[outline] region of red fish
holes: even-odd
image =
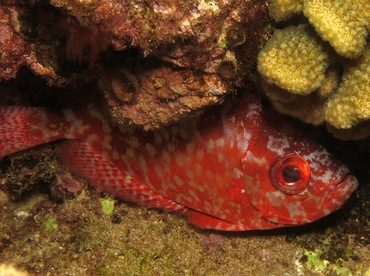
[[[90,106],[84,109],[66,109],[59,112],[44,108],[22,107],[0,107],[0,158],[15,152],[48,142],[62,140],[58,145],[58,152],[62,160],[74,173],[87,180],[99,190],[109,192],[116,197],[152,208],[184,214],[190,223],[201,228],[234,231],[258,229],[265,229],[306,224],[325,216],[341,207],[358,185],[355,177],[348,174],[348,169],[333,157],[322,147],[296,133],[293,127],[264,109],[255,96],[248,96],[237,103],[230,103],[199,118],[183,121],[178,124],[152,132],[145,132],[132,127],[116,126],[109,121],[97,107]]]

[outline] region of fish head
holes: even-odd
[[[312,222],[325,216],[341,207],[358,185],[356,178],[348,174],[350,170],[334,157],[322,146],[300,135],[290,126],[283,123],[274,129],[269,121],[267,125],[261,127],[261,133],[253,138],[242,160],[243,175],[242,180],[245,192],[258,215],[254,225],[255,229],[300,225]]]

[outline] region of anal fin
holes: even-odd
[[[114,196],[128,201],[137,203],[140,205],[151,208],[157,208],[171,212],[184,213],[188,208],[166,198],[152,190],[147,186],[125,172],[123,168],[119,168],[111,161],[106,158],[89,144],[78,140],[67,140],[58,145],[58,153],[63,163],[67,165],[74,173],[83,178],[88,180],[97,190],[109,192]]]
[[[234,224],[218,218],[196,211],[197,210],[188,209],[184,215],[188,218],[188,222],[200,228],[207,229],[219,230],[224,231],[240,231],[249,230],[246,228],[242,225]]]

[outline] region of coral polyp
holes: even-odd
[[[114,74],[111,81],[111,89],[113,93],[113,95],[118,99],[116,100],[121,101],[124,103],[128,103],[132,102],[135,98],[140,88],[140,85],[138,80],[136,76],[132,73],[127,70],[121,70]]]
[[[237,23],[235,23],[228,28],[227,29],[225,34],[225,38],[227,45],[227,47],[232,49],[239,46],[243,45],[246,41],[247,39],[245,30],[245,26],[242,25]]]

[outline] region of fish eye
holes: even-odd
[[[310,182],[311,175],[309,166],[305,160],[301,156],[294,154],[289,154],[282,157],[278,157],[272,165],[270,169],[270,178],[273,185],[277,189],[287,194],[298,194],[305,190]]]

